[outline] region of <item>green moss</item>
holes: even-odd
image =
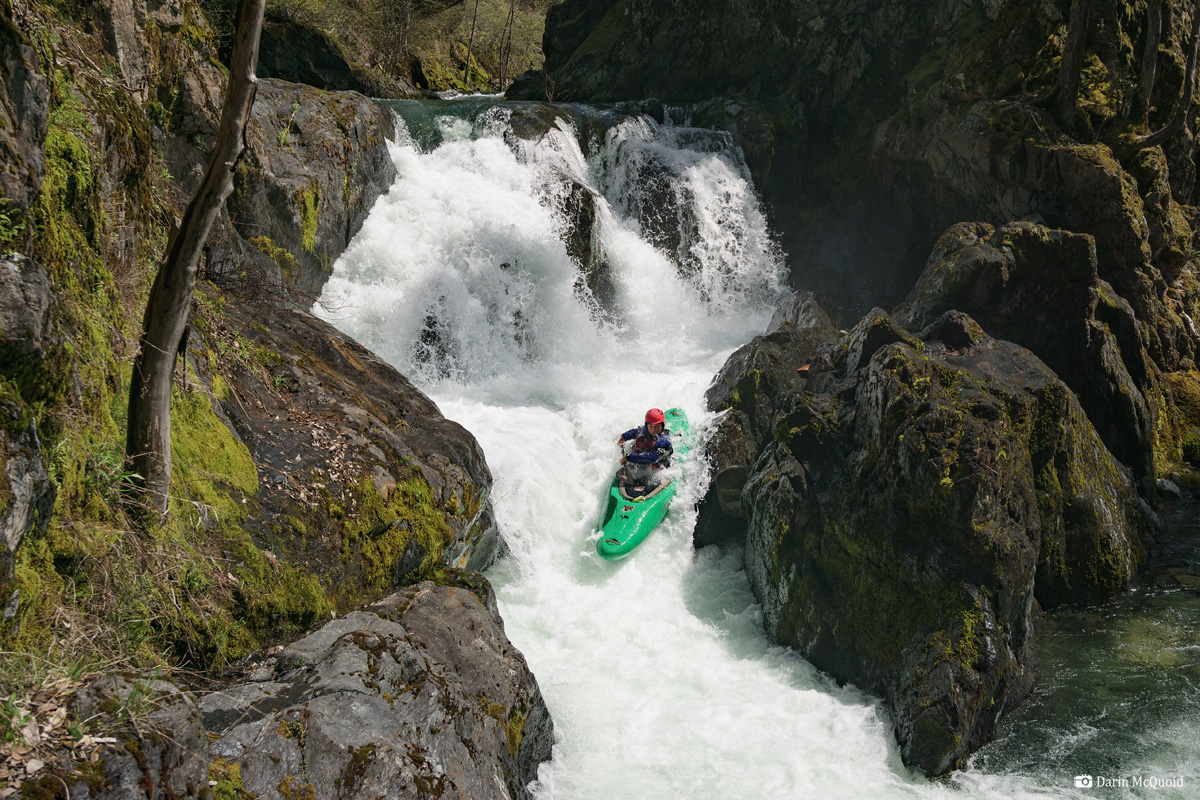
[[[974,607],[963,611],[960,617],[960,634],[950,653],[950,657],[961,669],[974,668],[978,662],[979,658],[978,639],[982,632],[984,618],[981,606],[977,603]]]
[[[301,781],[293,776],[288,775],[281,779],[277,787],[278,792],[282,796],[283,800],[316,800],[315,789],[311,783]]]
[[[249,241],[276,263],[285,277],[290,279],[296,275],[298,263],[295,257],[285,249],[278,246],[267,236],[252,237]],[[312,235],[315,242],[315,215],[313,221]],[[310,242],[305,248],[311,252],[313,246]],[[307,228],[303,235],[308,236]]]
[[[216,784],[210,788],[212,800],[254,800],[258,796],[244,789],[243,781],[240,770],[240,763],[236,761],[228,761],[224,758],[216,757],[209,762],[208,777],[209,781]]]
[[[0,426],[11,432],[18,432],[28,428],[33,419],[32,411],[24,399],[15,382],[0,373]]]
[[[526,717],[514,708],[508,718],[506,725],[506,733],[509,753],[511,758],[516,761],[523,738],[523,733],[526,722]]]
[[[315,251],[318,216],[321,201],[320,188],[315,185],[310,188],[301,189],[296,196],[296,202],[300,213],[301,223],[301,237],[302,247],[305,252],[311,253]]]
[[[366,586],[382,593],[402,582],[415,582],[431,575],[440,564],[442,551],[453,539],[453,535],[431,496],[429,487],[420,477],[413,477],[399,483],[386,501],[378,492],[371,477],[365,476],[352,488],[358,510],[344,526],[347,546],[358,545]],[[424,555],[419,565],[411,575],[398,575],[397,570],[410,543],[414,538]]]
[[[1113,117],[1116,113],[1119,100],[1116,94],[1113,78],[1107,66],[1093,53],[1088,53],[1085,58],[1084,65],[1080,75],[1080,83],[1079,106],[1084,110],[1101,117]]]
[[[732,393],[731,398],[733,406],[745,410],[752,407],[757,396],[761,379],[761,372],[757,369],[751,369],[739,380]]]
[[[348,747],[350,757],[342,774],[336,782],[338,788],[348,794],[352,793],[361,782],[374,758],[377,747],[374,743],[358,747]]]
[[[189,498],[189,504],[201,503],[217,515],[217,521],[231,523],[238,521],[245,515],[245,508],[239,496],[253,497],[258,492],[258,477],[254,462],[247,448],[214,413],[211,399],[205,392],[197,391],[189,393],[176,391],[172,396],[171,415],[172,484],[175,497]],[[184,513],[184,509],[176,507],[175,513]]]
[[[282,737],[296,740],[299,747],[303,748],[305,745],[307,730],[305,723],[301,720],[285,718],[280,719],[275,731]]]
[[[334,606],[317,576],[293,566],[285,564],[259,550],[244,533],[238,532],[239,540],[230,543],[240,564],[234,572],[240,583],[234,594],[234,618],[244,626],[246,646],[251,647],[299,635],[321,620],[327,619]],[[235,650],[231,643],[228,659],[236,658],[240,648]]]

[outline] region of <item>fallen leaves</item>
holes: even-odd
[[[10,694],[7,699],[0,700],[0,787],[0,800],[6,800],[17,795],[21,784],[44,773],[49,765],[63,761],[98,763],[103,746],[118,743],[116,738],[88,735],[72,722],[69,704],[71,696],[85,681],[63,677],[41,686]]]

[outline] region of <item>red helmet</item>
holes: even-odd
[[[645,415],[645,425],[658,424],[665,424],[665,416],[663,411],[657,408],[651,408]]]

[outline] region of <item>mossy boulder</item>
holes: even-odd
[[[247,133],[248,149],[235,175],[234,190],[226,206],[236,232],[268,258],[256,260],[269,274],[254,279],[270,285],[283,284],[296,299],[297,305],[308,307],[324,286],[334,263],[358,231],[376,199],[390,188],[396,173],[386,142],[395,135],[391,113],[357,92],[328,92],[306,85],[267,79],[261,80]],[[226,258],[209,266],[210,273],[231,284],[245,281],[246,266],[232,250]]]
[[[486,579],[468,572],[444,575],[450,585],[418,584],[328,624],[280,652],[272,672],[212,694],[202,703],[209,728],[223,735],[210,747],[216,762],[236,765],[243,789],[260,797],[298,796],[359,798],[457,795],[474,798],[530,798],[527,786],[536,778],[538,765],[550,758],[554,728],[536,681],[522,657],[506,638]]]
[[[951,227],[938,242],[920,278],[907,299],[897,307],[892,317],[911,331],[919,331],[951,308],[970,314],[990,334],[1016,343],[1036,353],[1072,390],[1108,448],[1120,462],[1130,467],[1144,488],[1153,486],[1156,466],[1176,444],[1157,441],[1158,417],[1170,411],[1162,406],[1162,376],[1145,350],[1149,335],[1128,302],[1099,276],[1096,246],[1092,236],[1051,229],[1032,223],[1014,223],[997,229],[983,223],[964,223]]]
[[[1033,637],[1037,609],[1106,599],[1125,589],[1141,562],[1151,513],[1138,496],[1130,475],[1107,450],[1072,393],[1034,354],[1014,344],[992,338],[966,314],[948,311],[915,336],[877,309],[842,337],[816,345],[783,340],[781,331],[757,339],[734,356],[709,396],[710,406],[742,421],[741,431],[753,456],[740,500],[746,520],[746,562],[751,584],[763,605],[766,631],[835,677],[881,694],[893,715],[904,761],[933,775],[964,765],[967,756],[992,736],[998,716],[1020,704],[1037,676]],[[749,382],[771,391],[748,394]]]
[[[428,398],[385,362],[328,324],[303,311],[224,298],[224,331],[211,331],[210,336],[224,337],[215,349],[238,350],[243,355],[223,359],[220,409],[248,450],[259,477],[257,493],[248,498],[255,506],[244,522],[264,549],[320,578],[339,609],[348,610],[404,584],[427,577],[444,566],[483,569],[490,565],[501,547],[490,504],[491,474],[476,439],[458,424],[446,419]]]

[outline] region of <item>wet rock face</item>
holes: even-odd
[[[283,650],[271,675],[207,696],[202,705],[209,728],[223,734],[211,747],[213,758],[239,763],[244,788],[265,800],[305,795],[326,798],[448,796],[478,798],[527,798],[538,764],[550,758],[554,730],[535,679],[520,653],[507,640],[488,585],[480,576],[466,577],[478,590],[422,583],[333,622]]]
[[[309,86],[273,80],[261,80],[247,133],[248,152],[239,166],[227,208],[236,231],[263,254],[301,306],[308,307],[324,285],[336,260],[360,228],[376,198],[390,188],[396,173],[385,143],[395,135],[391,114],[368,98],[355,92],[325,92]],[[215,273],[237,273],[245,266],[235,260],[210,267]]]
[[[846,334],[835,339],[823,325],[782,329],[750,343],[732,357],[708,395],[711,408],[729,408],[720,436],[740,442],[719,465],[733,469],[737,453],[753,453],[740,499],[746,525],[746,563],[752,586],[763,603],[767,632],[837,678],[881,693],[891,708],[904,761],[934,775],[956,767],[991,736],[997,718],[1029,693],[1036,671],[1032,640],[1033,607],[1102,600],[1126,588],[1142,557],[1147,518],[1129,475],[1110,455],[1070,390],[1033,354],[1014,344],[990,338],[967,314],[947,311],[914,337],[877,309]]]
[[[302,83],[326,90],[355,91],[371,97],[402,97],[416,94],[416,88],[392,80],[357,63],[323,32],[294,22],[265,22],[262,33],[257,74],[260,79],[271,78],[294,83]]]
[[[1154,419],[1163,412],[1151,399],[1163,381],[1145,349],[1147,334],[1128,303],[1098,275],[1096,245],[1091,236],[1050,229],[1031,223],[1016,223],[997,228],[976,222],[953,226],[941,237],[914,289],[893,314],[895,320],[916,333],[953,308],[972,315],[987,332],[1033,350],[1078,396],[1080,403],[1110,451],[1141,480],[1153,481],[1155,454]]]
[[[261,511],[249,522],[273,550],[326,576],[352,606],[363,591],[379,594],[412,579],[415,569],[442,565],[482,570],[490,565],[502,547],[489,500],[492,478],[481,448],[468,430],[444,417],[433,402],[384,361],[310,313],[228,299],[225,307],[232,324],[239,327],[270,363],[268,371],[236,367],[227,379],[231,393],[220,406],[259,467]],[[362,525],[361,517],[385,519],[399,515],[394,525],[347,534],[347,523]]]

